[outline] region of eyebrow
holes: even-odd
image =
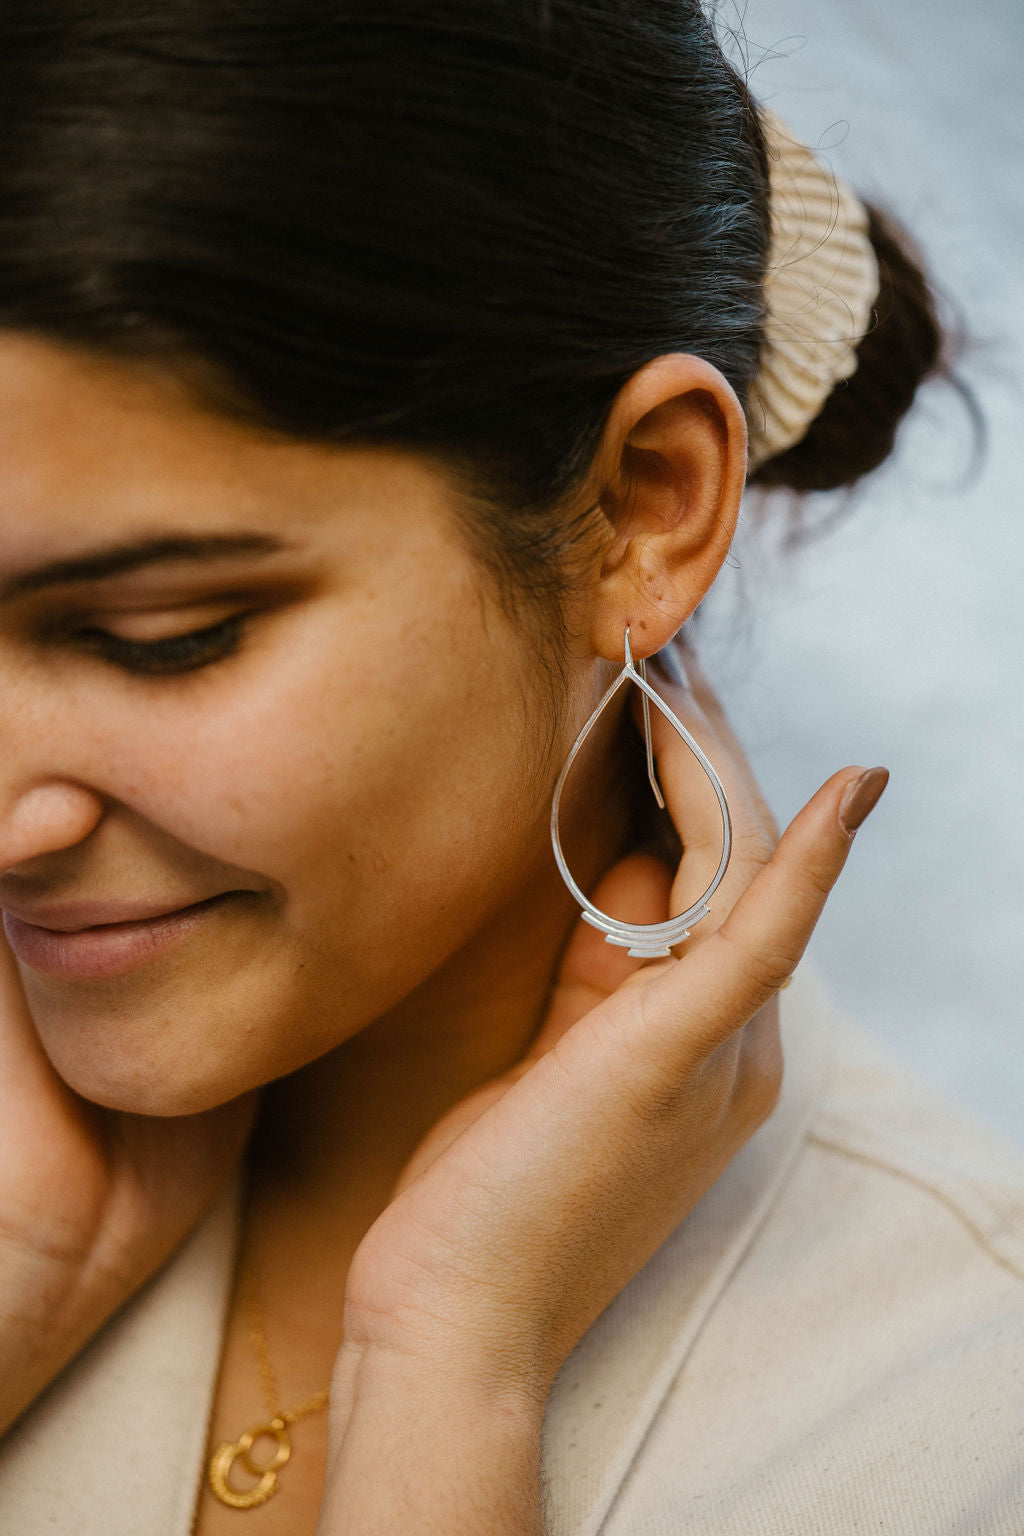
[[[7,602],[52,586],[98,581],[158,565],[182,562],[209,563],[235,557],[259,558],[291,548],[282,540],[264,533],[245,532],[237,534],[171,535],[145,538],[98,549],[84,555],[52,562],[22,572],[0,585],[0,602]]]

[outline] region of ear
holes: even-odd
[[[608,541],[592,593],[590,641],[596,654],[621,663],[625,625],[629,624],[632,651],[639,658],[655,653],[671,639],[704,598],[728,553],[735,530],[747,466],[747,428],[740,400],[722,373],[709,362],[689,354],[665,354],[644,365],[624,385],[614,401],[593,466],[598,485],[597,498],[608,522]]]

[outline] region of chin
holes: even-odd
[[[214,1108],[258,1086],[244,1052],[226,1049],[224,1041],[206,1033],[193,1013],[189,1029],[176,1028],[164,1014],[148,1020],[137,1012],[130,1023],[115,1011],[106,1014],[96,1009],[90,1018],[77,1008],[72,1019],[44,1008],[32,1009],[40,1042],[55,1071],[76,1094],[102,1107],[144,1116],[171,1117],[197,1114]]]
[[[300,1063],[283,1057],[303,1038],[296,1016],[298,1005],[287,971],[256,967],[180,967],[71,987],[25,976],[25,994],[42,1047],[59,1076],[80,1096],[105,1108],[147,1116],[166,1117],[195,1115],[215,1108],[287,1072]]]
[[[208,1070],[201,1053],[184,1052],[176,1065],[145,1060],[123,1051],[69,1049],[63,1044],[53,1047],[42,1036],[44,1048],[60,1078],[79,1096],[107,1109],[145,1116],[165,1118],[193,1115],[208,1111],[253,1088],[250,1081],[236,1081],[236,1074],[219,1073],[211,1062]]]

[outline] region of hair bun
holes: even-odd
[[[867,229],[878,264],[879,288],[867,329],[856,348],[856,369],[837,383],[799,441],[761,463],[749,477],[752,484],[767,487],[787,487],[798,492],[833,489],[851,485],[878,466],[891,453],[897,429],[922,382],[935,374],[950,376],[945,356],[945,338],[923,260],[909,236],[893,217],[866,203]]]

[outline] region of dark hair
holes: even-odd
[[[589,468],[612,400],[632,371],[666,351],[694,352],[717,365],[745,403],[760,347],[768,237],[767,160],[757,109],[696,0],[117,0],[3,0],[0,24],[0,325],[178,372],[204,406],[305,440],[394,444],[437,455],[464,490],[475,538],[506,592],[557,612],[575,529],[555,515]],[[877,214],[872,217],[887,280],[853,380],[835,392],[803,442],[761,468],[755,481],[808,489],[855,481],[889,451],[897,422],[939,355],[940,333],[925,283]]]

